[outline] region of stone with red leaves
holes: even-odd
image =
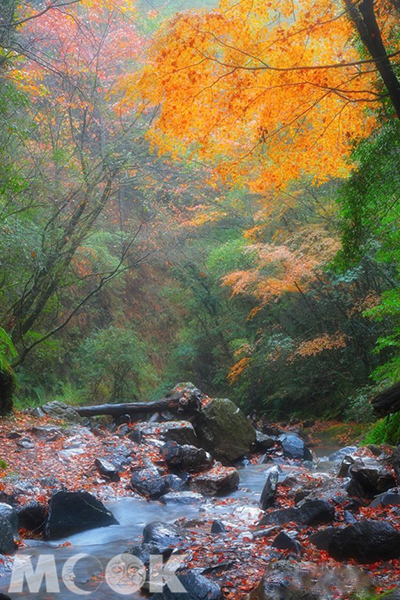
[[[115,465],[108,461],[104,459],[100,458],[96,458],[95,462],[95,466],[96,466],[100,474],[107,479],[111,481],[116,482],[120,480],[119,474],[119,470]]]
[[[168,421],[170,422],[156,423],[144,422],[136,425],[130,433],[129,438],[136,442],[143,442],[150,438],[160,439],[166,441],[172,440],[182,444],[187,444],[196,445],[197,441],[197,437],[192,424],[188,421]]]
[[[212,461],[211,455],[202,448],[198,448],[192,445],[188,444],[181,445],[173,441],[169,441],[164,446],[161,451],[167,463],[171,467],[179,467],[181,470],[189,472],[196,472],[210,468]]]
[[[191,488],[203,494],[213,496],[219,494],[226,493],[237,488],[239,483],[239,474],[236,468],[230,467],[215,467],[207,472],[194,476],[190,484]]]
[[[289,534],[283,531],[278,534],[271,546],[279,550],[288,550],[297,554],[301,553],[301,546],[297,540],[293,536]]]
[[[139,470],[134,472],[131,478],[131,487],[140,494],[151,499],[157,499],[165,493],[168,488],[168,484],[155,467],[151,467]]]

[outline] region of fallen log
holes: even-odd
[[[152,414],[158,412],[163,412],[167,411],[187,415],[187,416],[196,414],[201,408],[201,400],[198,394],[194,392],[189,395],[184,395],[181,391],[170,396],[157,401],[114,404],[107,404],[78,407],[73,408],[81,417],[90,417],[104,415],[111,416],[115,418],[121,417],[125,415],[133,416],[134,415]]]
[[[373,411],[376,416],[383,417],[400,411],[400,382],[397,383],[380,393],[372,399],[371,403],[373,407]]]

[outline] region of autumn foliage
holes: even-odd
[[[190,0],[184,8],[175,0],[153,7],[131,0],[89,0],[46,3],[39,1],[16,7],[9,25],[9,42],[0,30],[0,119],[0,253],[6,266],[1,269],[0,324],[17,349],[11,363],[18,370],[22,397],[62,394],[97,401],[148,399],[168,381],[192,380],[207,391],[232,397],[245,407],[294,411],[306,401],[311,411],[319,410],[321,393],[341,410],[348,395],[369,382],[369,376],[385,360],[372,351],[378,338],[383,357],[397,347],[397,339],[379,310],[382,297],[392,321],[397,318],[399,304],[389,290],[398,288],[397,186],[398,137],[396,113],[398,46],[398,3],[390,0],[305,0],[299,4],[288,0]],[[337,258],[344,238],[346,251],[352,240],[362,239],[364,249],[360,262],[343,263]],[[372,159],[362,148],[375,146]]]
[[[266,305],[270,301],[288,292],[298,293],[307,288],[315,276],[315,270],[333,258],[339,248],[339,243],[327,234],[323,229],[311,226],[300,230],[286,240],[286,244],[250,244],[246,251],[256,256],[255,268],[243,271],[235,271],[224,277],[223,283],[231,288],[233,295],[250,293],[260,301],[258,307],[254,309],[253,314]]]
[[[355,40],[356,33],[346,5],[340,2],[307,0],[299,5],[289,0],[279,2],[221,0],[217,10],[179,13],[156,35],[149,58],[139,82],[139,89],[144,98],[160,108],[160,113],[150,137],[162,151],[183,156],[189,153],[214,166],[214,171],[225,181],[244,184],[256,192],[285,187],[292,180],[307,176],[315,183],[321,183],[333,176],[345,176],[351,167],[349,156],[355,142],[369,135],[376,121],[371,109],[376,105],[381,95],[376,66]],[[391,2],[380,1],[376,8],[383,39],[390,48],[398,49],[393,32],[395,10]],[[136,101],[136,82],[129,74],[125,79],[125,107]]]

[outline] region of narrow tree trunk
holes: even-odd
[[[397,114],[400,118],[400,83],[396,76],[384,45],[379,27],[374,10],[374,0],[364,0],[356,6],[352,0],[345,0],[347,9],[364,45],[373,59],[381,77],[387,89],[389,96]]]
[[[105,404],[92,406],[74,407],[80,416],[85,417],[89,417],[103,415],[111,416],[115,418],[127,415],[131,416],[140,414],[170,411],[182,414],[187,416],[192,415],[200,410],[201,404],[198,398],[193,395],[188,398],[173,395],[171,397],[152,402],[123,403],[121,404]]]

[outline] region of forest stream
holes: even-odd
[[[210,399],[191,384],[179,384],[166,399],[178,414],[157,413],[135,421],[79,417],[87,411],[54,402],[4,420],[1,432],[4,461],[1,466],[0,538],[2,554],[0,588],[6,598],[70,599],[92,594],[99,600],[154,593],[154,600],[170,600],[174,595],[167,586],[177,580],[184,600],[258,598],[300,598],[319,599],[348,598],[355,593],[391,591],[397,584],[399,569],[398,552],[400,541],[398,477],[400,464],[397,451],[388,446],[344,446],[337,440],[327,445],[323,422],[272,424],[253,415],[250,419],[228,399]],[[47,573],[41,580],[40,568]]]
[[[215,500],[209,498],[200,503],[196,502],[183,505],[178,502],[165,505],[160,502],[126,497],[105,504],[120,523],[106,528],[97,528],[51,542],[39,540],[25,540],[26,547],[18,552],[19,557],[31,556],[35,565],[35,558],[41,554],[53,554],[60,577],[64,563],[69,557],[79,553],[93,557],[77,564],[74,570],[76,577],[75,584],[83,588],[96,577],[100,577],[110,559],[119,554],[130,545],[140,543],[144,527],[155,520],[170,523],[188,520],[193,528],[218,519],[228,524],[236,521],[239,526],[235,531],[235,537],[249,529],[253,524],[254,516],[261,512],[258,508],[262,491],[271,468],[270,464],[254,464],[248,461],[238,466],[240,481],[238,489]],[[341,458],[329,462],[328,456],[336,451],[337,447],[323,448],[323,454],[316,447],[315,452],[320,455],[316,462],[305,466],[289,460],[277,460],[280,470],[279,481],[308,472],[314,477],[340,465]],[[120,593],[114,592],[104,583],[95,593],[96,600],[113,600],[121,597]],[[76,599],[76,594],[63,587],[60,594],[46,596],[46,600],[57,598],[64,600]],[[10,582],[10,576],[4,576],[0,581],[0,591],[7,593]],[[29,590],[15,597],[26,599],[33,598]],[[220,545],[221,540],[220,536],[215,536],[216,545]]]
[[[0,0],[0,600],[71,600],[83,596],[109,600],[126,597],[160,600],[400,600],[400,0]]]

